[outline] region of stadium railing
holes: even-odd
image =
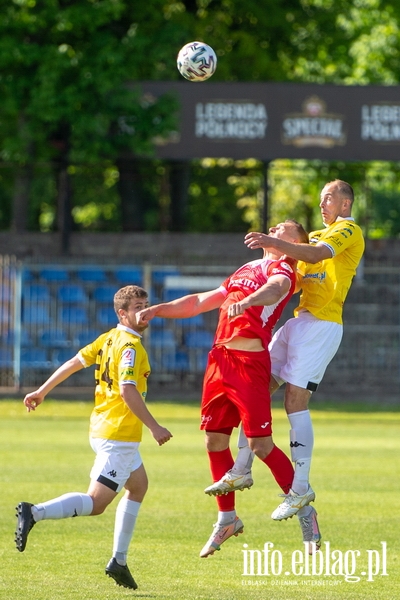
[[[12,257],[0,256],[0,387],[8,391],[38,386],[58,365],[103,332],[116,325],[117,319],[113,307],[113,294],[122,286],[130,283],[141,284],[150,294],[150,303],[199,291],[217,288],[236,267],[231,265],[207,264],[149,264],[127,265],[114,263],[97,265],[74,261],[51,263],[43,261],[21,262]],[[344,309],[344,337],[339,350],[328,369],[317,394],[347,398],[374,396],[397,396],[400,383],[400,276],[398,268],[364,264],[362,275],[352,285]],[[149,389],[159,389],[163,392],[200,395],[203,372],[217,322],[217,310],[188,319],[154,319],[144,336],[144,342],[153,363]],[[89,369],[75,376],[76,385],[93,388],[93,371]],[[298,301],[297,295],[291,299],[282,316],[281,323],[291,316]],[[73,286],[76,295],[60,292],[66,286]],[[170,332],[157,335],[156,330]]]

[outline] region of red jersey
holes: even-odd
[[[233,274],[225,280],[219,289],[226,297],[220,308],[219,317],[214,344],[223,344],[238,336],[249,338],[261,338],[264,348],[267,348],[272,336],[272,331],[280,316],[285,306],[294,292],[296,281],[296,275],[292,260],[286,257],[277,261],[266,259],[260,259],[249,262],[242,266]],[[269,278],[275,275],[283,275],[290,280],[290,289],[279,301],[272,305],[266,306],[253,306],[247,309],[244,314],[228,319],[228,306],[240,301],[266,284]]]

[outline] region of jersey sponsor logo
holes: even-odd
[[[285,262],[282,262],[280,263],[281,267],[282,268],[290,272],[291,274],[293,271],[293,270],[289,264]]]
[[[201,415],[201,423],[204,424],[208,423],[212,420],[212,416]]]
[[[135,354],[136,354],[135,350],[131,348],[128,348],[122,351],[121,366],[126,367],[132,367],[134,364],[135,358]]]
[[[234,285],[242,286],[250,288],[257,291],[260,286],[260,285],[253,281],[249,279],[243,278],[235,278],[237,279],[232,279],[230,283],[230,286],[236,286]]]
[[[336,244],[341,245],[342,243],[340,239],[339,238],[332,235],[331,237],[331,241],[335,243]]]
[[[340,231],[340,234],[346,238],[349,236],[347,235],[348,233],[350,236],[353,235],[353,231],[349,228],[347,227]]]
[[[134,374],[134,369],[130,368],[126,369],[124,369],[121,373],[122,376],[132,377]]]
[[[308,279],[314,279],[319,281],[322,282],[326,279],[326,272],[324,271],[325,272],[310,273],[306,274],[303,276],[303,280]]]

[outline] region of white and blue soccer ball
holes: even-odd
[[[194,41],[183,46],[179,52],[177,58],[177,68],[183,77],[190,81],[198,82],[207,80],[214,74],[217,64],[217,58],[213,49],[207,44],[202,42]]]

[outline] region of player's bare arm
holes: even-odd
[[[263,233],[253,232],[249,232],[245,237],[244,243],[251,249],[266,248],[272,248],[294,259],[303,261],[309,263],[314,264],[323,260],[332,258],[332,253],[327,245],[320,243],[313,245],[302,243],[292,243],[279,238],[273,237]]]
[[[170,431],[157,422],[148,409],[136,387],[132,384],[122,384],[120,387],[121,396],[129,408],[149,429],[158,445],[161,446],[173,437]]]
[[[84,366],[76,355],[74,357],[64,363],[36,390],[26,395],[23,402],[29,412],[35,410],[37,406],[41,404],[48,393],[60,383],[67,379],[72,374],[84,368]]]
[[[224,296],[219,289],[209,291],[196,294],[187,295],[167,303],[162,303],[146,308],[138,313],[138,320],[142,322],[148,322],[156,316],[164,318],[189,318],[197,315],[201,313],[210,311],[220,307],[224,300]]]
[[[232,304],[228,307],[228,316],[231,318],[244,313],[246,309],[252,306],[263,306],[272,305],[279,301],[284,296],[288,293],[291,285],[290,279],[282,275],[277,275],[269,278],[268,282],[251,294],[239,302]]]

